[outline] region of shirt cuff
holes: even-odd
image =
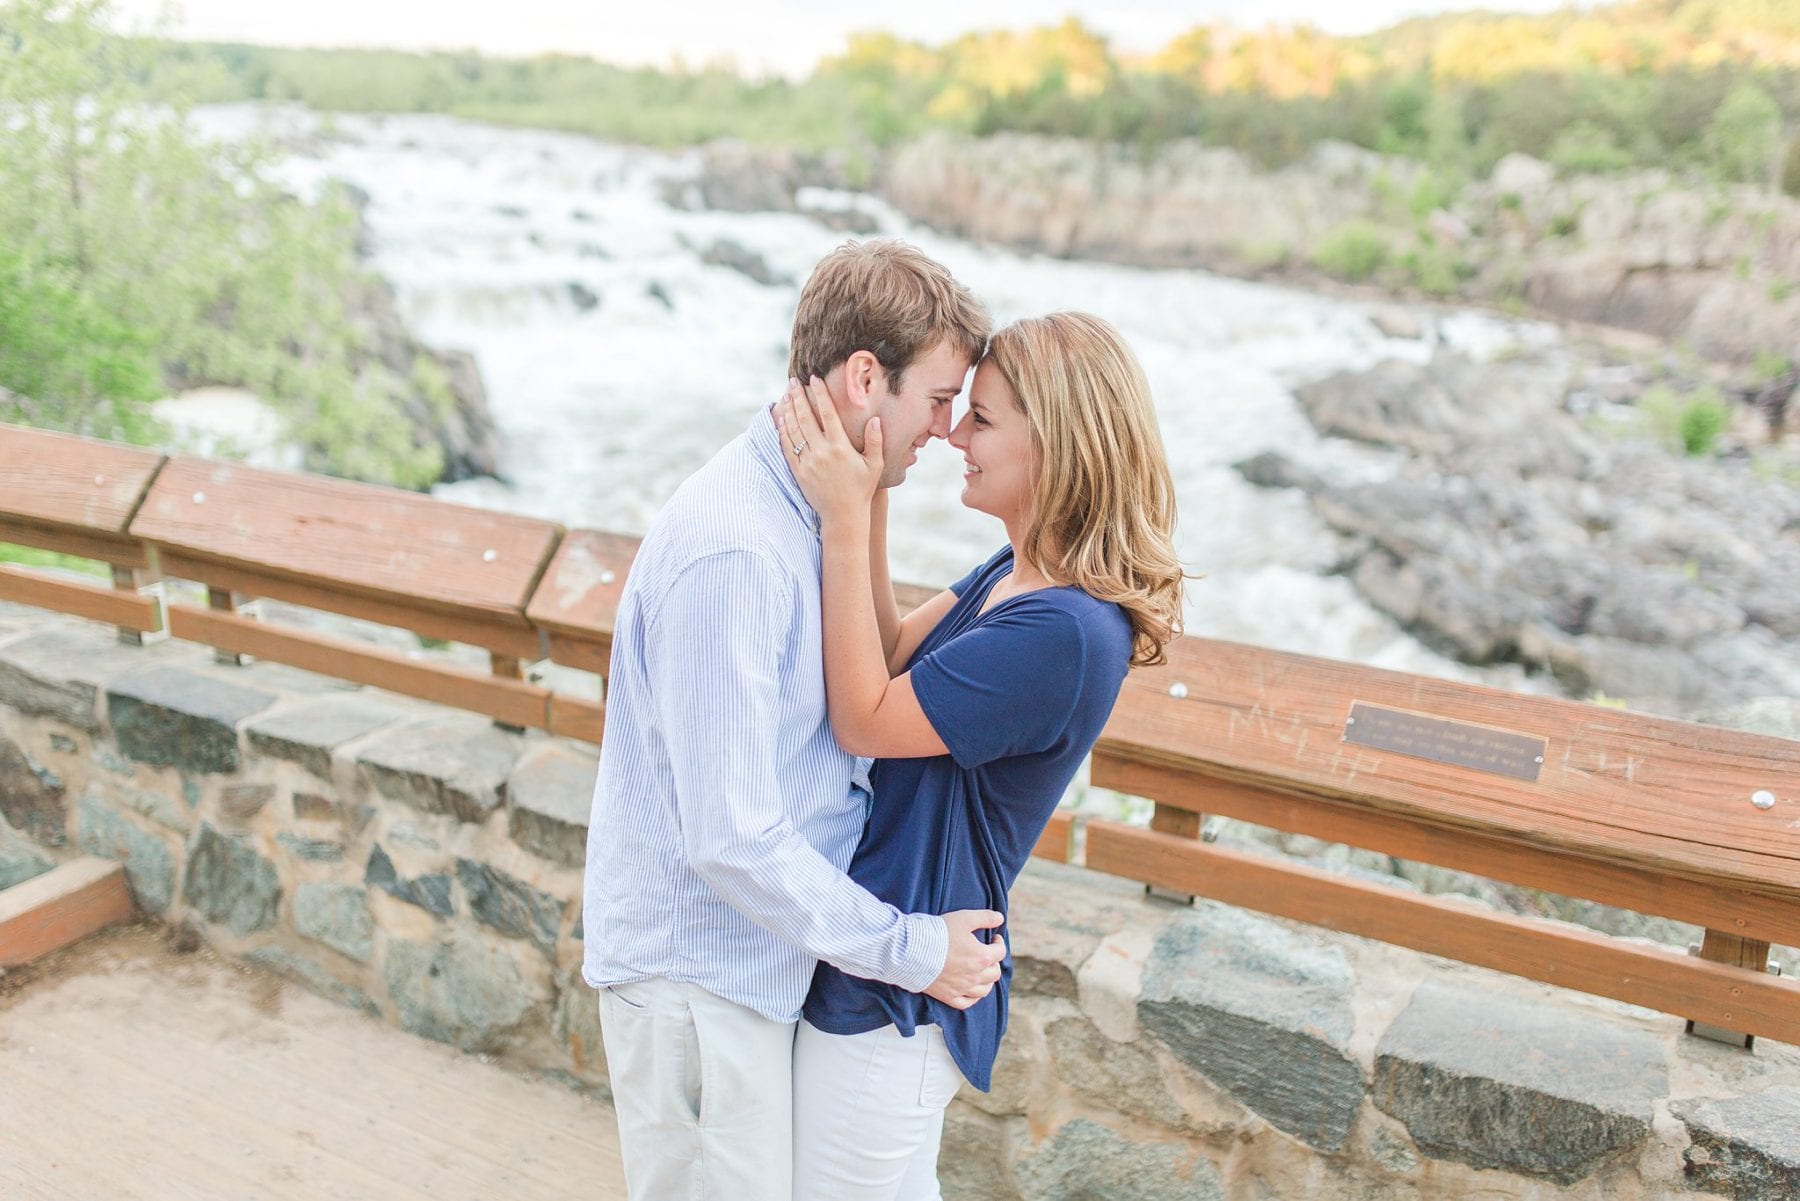
[[[947,960],[949,945],[948,928],[941,916],[926,914],[910,914],[905,916],[907,931],[901,968],[904,974],[890,982],[909,992],[924,993],[941,974]]]

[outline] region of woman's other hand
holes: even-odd
[[[819,514],[823,526],[842,520],[868,526],[870,504],[881,477],[884,463],[883,441],[879,418],[870,418],[865,427],[861,452],[852,444],[823,381],[815,375],[809,386],[792,379],[776,410],[785,455],[805,496]]]

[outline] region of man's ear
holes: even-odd
[[[844,365],[844,381],[846,398],[855,409],[867,409],[877,398],[877,393],[885,388],[886,374],[879,361],[871,351],[857,350],[849,356]]]

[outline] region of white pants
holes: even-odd
[[[794,1201],[938,1201],[940,1195],[936,1171],[945,1110],[964,1081],[936,1025],[919,1026],[912,1037],[903,1037],[892,1024],[866,1033],[845,1036],[823,1033],[802,1020],[797,1031],[793,1060]]]
[[[792,1070],[794,1023],[773,1021],[692,984],[652,979],[601,988],[599,1001],[604,1046],[620,1132],[622,1164],[631,1201],[792,1201]]]

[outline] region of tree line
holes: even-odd
[[[1414,20],[1366,37],[1333,37],[1307,27],[1248,29],[1197,27],[1151,55],[1125,56],[1077,19],[1041,29],[971,33],[935,46],[880,33],[859,35],[801,80],[743,78],[727,63],[662,69],[622,67],[568,55],[499,60],[475,54],[292,50],[235,45],[162,45],[156,55],[160,75],[207,99],[293,100],[327,110],[440,112],[668,147],[728,136],[805,148],[875,152],[934,128],[979,135],[1025,131],[1154,146],[1178,137],[1233,147],[1266,166],[1283,166],[1327,138],[1421,159],[1442,173],[1481,173],[1515,150],[1582,172],[1668,166],[1718,180],[1780,186],[1800,195],[1800,6],[1763,0],[1638,0],[1605,8],[1537,16],[1459,14]]]

